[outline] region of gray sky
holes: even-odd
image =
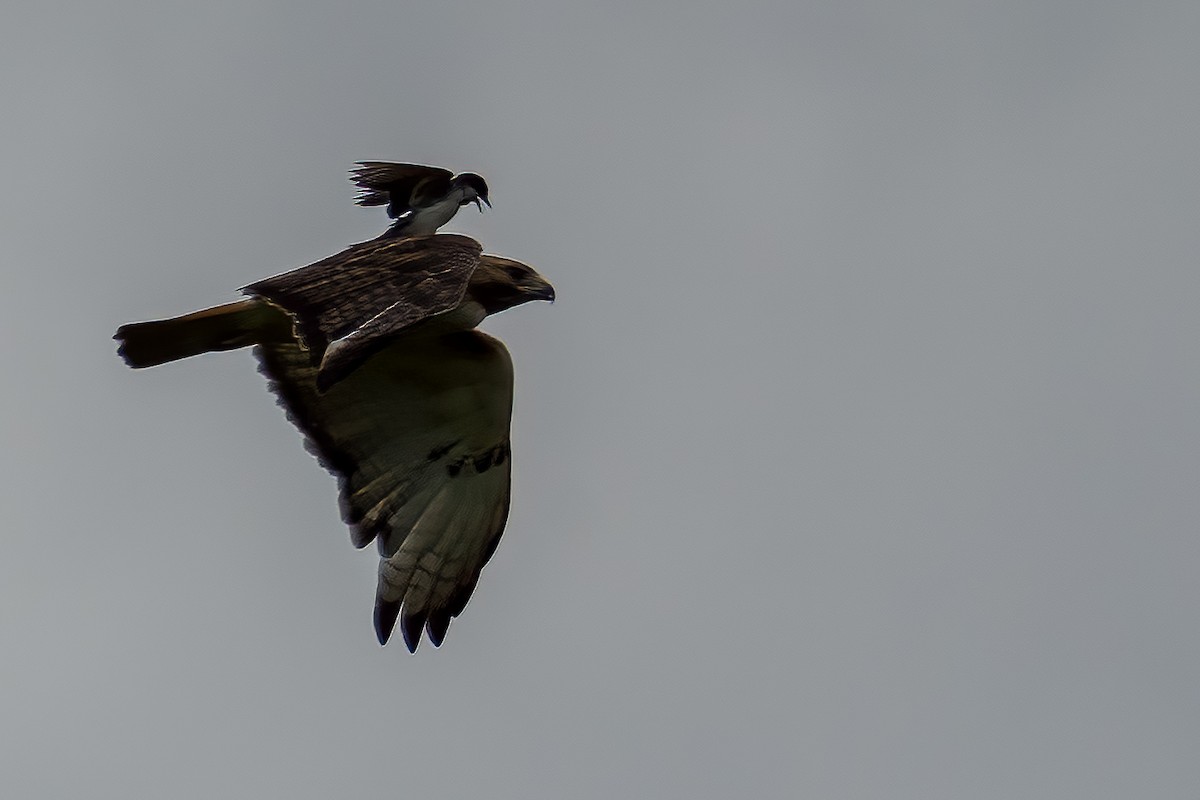
[[[0,755],[6,797],[991,798],[1195,797],[1200,788],[1200,358],[1199,4],[1158,2],[596,3],[447,3],[7,3],[0,29],[3,388],[0,498],[8,515],[0,568]],[[305,452],[244,351],[133,373],[116,358],[110,336],[119,323],[178,314],[233,298],[237,286],[326,256],[383,230],[383,213],[354,207],[346,169],[370,157],[481,171],[492,185],[493,212],[464,211],[451,226],[553,279],[560,301],[522,307],[486,323],[516,358],[515,497],[507,535],[442,649],[378,648],[371,627],[376,554],[354,550],[338,517],[334,481]]]

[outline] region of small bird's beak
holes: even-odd
[[[490,208],[492,207],[490,201],[485,197],[481,196],[477,196],[473,199],[482,214],[482,204],[486,204]]]

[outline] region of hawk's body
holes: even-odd
[[[121,326],[121,354],[134,367],[148,366],[208,351],[255,345],[261,368],[291,420],[306,434],[309,448],[340,481],[342,510],[356,547],[377,541],[381,555],[375,617],[380,642],[386,641],[398,617],[406,645],[414,651],[424,627],[435,645],[441,643],[451,619],[461,612],[503,531],[509,504],[510,466],[509,431],[514,377],[510,357],[501,342],[473,329],[484,316],[533,299],[554,299],[551,286],[525,264],[481,253],[477,242],[459,235],[369,241],[312,265],[247,286],[248,299],[174,319]]]

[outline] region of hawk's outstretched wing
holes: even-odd
[[[242,292],[268,300],[293,315],[313,361],[320,364],[320,387],[324,389],[343,377],[396,334],[418,322],[459,306],[480,257],[481,245],[469,237],[452,234],[435,234],[408,238],[374,240],[351,246],[345,251],[310,265],[245,286]],[[346,339],[332,360],[321,363],[331,343]]]
[[[414,201],[419,204],[421,199],[427,197],[442,197],[449,191],[452,173],[444,168],[412,164],[371,161],[364,161],[351,171],[351,179],[361,190],[355,202],[362,206],[387,205],[387,212],[390,218],[397,218],[413,208]]]
[[[375,617],[380,643],[387,640],[398,617],[407,648],[415,650],[424,627],[435,646],[441,643],[451,619],[462,611],[503,531],[509,507],[510,473],[509,432],[513,385],[512,361],[500,341],[474,330],[401,341],[377,351],[356,370],[322,394],[316,387],[317,371],[307,354],[296,343],[267,343],[256,348],[263,371],[292,421],[308,436],[308,446],[339,479],[342,512],[358,548],[377,539],[381,555]]]

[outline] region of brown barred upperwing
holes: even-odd
[[[370,325],[370,336],[385,339],[431,316],[453,309],[461,302],[482,250],[479,243],[469,237],[452,234],[434,234],[407,238],[374,240],[351,246],[340,253],[304,267],[251,284],[242,290],[247,294],[262,297],[291,313],[297,321],[297,329],[315,361],[319,361],[330,343]]]

